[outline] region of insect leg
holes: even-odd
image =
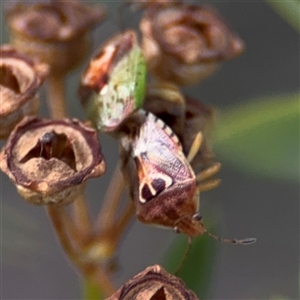
[[[199,182],[204,180],[210,177],[211,177],[220,171],[221,167],[221,164],[218,162],[216,162],[210,166],[199,173],[196,177],[197,181]]]
[[[192,243],[192,238],[190,237],[188,237],[188,244],[186,248],[186,250],[182,259],[180,263],[174,273],[174,275],[178,275],[178,274],[182,268],[186,260],[191,249]]]
[[[201,192],[205,192],[213,189],[217,187],[221,184],[221,179],[210,179],[204,182],[199,182],[198,185],[198,191]]]
[[[187,156],[187,159],[190,164],[191,162],[195,156],[198,152],[201,146],[203,139],[203,135],[201,131],[199,132],[198,132],[194,140]]]

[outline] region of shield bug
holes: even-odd
[[[79,92],[82,103],[85,108],[88,117],[99,130],[107,132],[114,132],[117,128],[129,115],[142,106],[145,92],[146,76],[146,68],[144,58],[138,44],[136,35],[134,31],[130,30],[116,36],[107,42],[104,46],[99,49],[87,68],[82,77]]]
[[[214,154],[210,146],[210,133],[214,123],[214,108],[183,94],[176,85],[166,82],[156,82],[147,85],[147,91],[143,106],[143,109],[152,113],[158,117],[170,127],[179,139],[182,145],[184,154],[188,155],[192,144],[197,135],[201,130],[202,136],[201,146],[191,162],[193,169],[197,168],[197,172],[210,166],[214,160]],[[220,183],[220,179],[211,179],[210,183],[215,182],[215,187]]]
[[[201,186],[205,186],[205,180],[214,175],[220,168],[220,164],[215,164],[196,175],[190,165],[190,163],[201,146],[202,136],[201,132],[198,133],[191,147],[189,154],[185,156],[180,142],[178,138],[171,129],[160,119],[148,112],[141,110],[137,113],[142,120],[140,128],[132,130],[132,134],[126,135],[121,139],[121,143],[123,150],[123,169],[125,177],[129,182],[131,193],[136,209],[136,214],[139,220],[143,223],[173,228],[177,233],[185,233],[191,238],[201,235],[207,231],[202,222],[200,213],[198,212],[199,206],[199,193]],[[227,242],[243,244],[249,244],[256,241],[255,239],[233,240],[221,239],[209,233],[208,234],[217,239]]]

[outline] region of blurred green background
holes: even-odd
[[[223,166],[219,175],[223,184],[217,189],[201,195],[201,209],[205,224],[219,236],[232,238],[257,237],[257,243],[247,247],[222,244],[205,237],[197,238],[194,242],[191,254],[181,273],[193,289],[198,291],[202,299],[299,299],[299,83],[299,32],[285,21],[266,2],[234,1],[211,1],[228,20],[246,42],[248,50],[240,57],[224,64],[220,71],[200,85],[185,89],[186,93],[216,107],[217,117],[214,148],[218,159]],[[1,299],[80,299],[81,288],[77,275],[67,261],[56,240],[44,209],[26,204],[17,193],[12,183],[1,172]],[[171,271],[182,258],[186,241],[184,237],[177,237],[170,231],[149,227],[133,221],[123,240],[117,257],[120,267],[114,277],[117,287],[146,267],[161,262]],[[104,177],[90,182],[86,193],[94,212],[99,208],[102,197],[94,197],[104,193],[118,157],[118,147],[116,142],[107,136],[100,135],[108,168]],[[105,1],[111,13],[109,19],[94,32],[95,48],[114,33],[119,33],[117,13],[118,1]],[[71,75],[68,84],[68,107],[72,116],[83,119],[84,115],[77,97],[77,88],[82,69]],[[1,1],[1,43],[8,41],[8,34],[4,24]],[[47,116],[46,105],[42,103],[41,115]],[[139,20],[137,16],[128,23],[133,26]],[[292,20],[291,14],[286,9],[287,19]],[[299,11],[295,15],[299,25]],[[124,192],[124,203],[128,200]]]

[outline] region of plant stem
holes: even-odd
[[[74,202],[72,206],[73,217],[76,229],[76,230],[83,241],[84,242],[93,235],[92,228],[92,224],[86,200],[83,194],[80,194]]]
[[[97,256],[101,259],[106,259],[111,258],[114,254],[122,233],[131,219],[134,213],[134,206],[132,202],[128,202],[128,204],[124,212],[119,218],[111,227],[107,227],[102,230],[97,234],[92,242],[93,247],[89,248],[92,254]]]
[[[99,288],[102,292],[108,296],[112,294],[115,290],[110,280],[105,272],[99,267],[95,264],[89,263],[84,262],[81,258],[81,253],[76,251],[73,244],[69,237],[67,227],[65,223],[64,212],[64,207],[49,206],[48,205],[47,209],[48,214],[51,220],[61,245],[66,253],[73,262],[80,270],[83,275],[87,278],[91,279]]]
[[[70,240],[68,234],[68,226],[65,221],[64,215],[65,215],[64,209],[63,207],[59,207],[52,205],[48,205],[46,208],[49,216],[51,220],[56,233],[58,239],[64,250],[69,257],[75,264],[79,265],[80,263],[79,256],[78,258],[78,253],[75,251],[71,241]]]
[[[122,175],[120,171],[120,164],[117,164],[113,174],[104,198],[102,207],[97,219],[96,223],[96,227],[97,231],[100,230],[110,229],[115,223],[115,219],[116,213],[120,199],[124,186],[124,180]]]
[[[65,90],[65,76],[54,73],[49,76],[47,84],[47,102],[51,117],[55,119],[62,119],[67,117],[66,107]],[[71,231],[74,233],[75,229],[79,231],[72,235],[72,237],[76,237],[76,240],[81,242],[91,235],[92,226],[90,220],[87,205],[85,200],[83,194],[79,194],[77,199],[73,202],[72,206],[73,210],[73,219],[70,223],[75,222],[76,226],[75,228],[73,223],[68,227],[73,227]]]
[[[119,239],[122,232],[131,219],[134,214],[135,210],[132,201],[129,201],[125,210],[115,226],[114,236],[117,241]]]
[[[104,203],[101,209],[97,219],[96,226],[96,234],[93,241],[91,243],[92,247],[89,248],[92,254],[101,259],[105,258],[107,259],[113,256],[114,254],[122,233],[131,219],[134,213],[134,207],[132,202],[130,201],[123,212],[120,217],[116,218],[116,215],[121,196],[124,186],[124,180],[122,175],[118,164],[115,169],[103,201]]]
[[[62,119],[67,117],[66,107],[65,92],[65,75],[50,74],[48,79],[47,92],[47,99],[48,105],[52,118],[57,119]],[[73,221],[75,222],[76,230],[79,230],[75,236],[78,241],[77,236],[84,240],[92,235],[92,226],[91,222],[86,201],[82,193],[77,198],[72,204],[73,212]],[[74,224],[70,225],[74,227]],[[74,232],[74,229],[71,231]]]
[[[65,94],[65,78],[66,77],[55,74],[55,75],[51,73],[47,80],[47,86],[46,84],[47,92],[47,102],[50,113],[53,119],[62,119],[66,117],[67,115],[66,111]]]
[[[72,218],[68,215],[63,207],[48,206],[47,210],[60,243],[66,253],[72,261],[78,268],[87,281],[91,281],[98,286],[100,293],[108,296],[112,294],[115,290],[110,279],[98,263],[85,261],[85,245],[88,240],[96,240],[98,236],[94,235],[87,204],[83,195],[81,193],[72,204]],[[114,172],[106,194],[104,200],[104,206],[95,225],[99,224],[99,228],[103,228],[106,233],[115,223],[115,215],[118,207],[119,201],[124,185],[123,178],[118,166]],[[65,93],[64,76],[60,76],[51,74],[48,79],[47,92],[48,108],[53,119],[62,119],[66,117]],[[118,239],[122,231],[121,226],[125,226],[129,220],[131,215],[127,210],[124,216],[121,220],[121,224],[117,226]],[[114,240],[114,244],[117,244],[117,240]]]

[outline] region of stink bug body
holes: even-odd
[[[199,192],[203,187],[206,191],[210,185],[209,180],[207,188],[205,182],[201,182],[218,172],[220,168],[220,164],[214,164],[196,176],[189,163],[194,157],[201,145],[202,137],[201,132],[198,133],[187,157],[184,155],[181,144],[178,138],[171,129],[160,119],[148,112],[141,110],[137,113],[142,120],[140,127],[134,130],[132,134],[126,135],[121,139],[123,154],[123,171],[131,189],[131,193],[136,209],[136,214],[139,220],[143,223],[173,228],[176,232],[185,233],[191,238],[204,234],[206,230],[201,220],[201,216],[198,212],[199,200]],[[248,244],[254,241],[252,239],[240,240],[226,240],[210,235],[220,240],[236,243]]]
[[[136,213],[139,220],[144,223],[152,224],[175,228],[180,232],[185,233],[191,237],[201,235],[204,231],[202,223],[192,217],[197,213],[198,207],[198,185],[196,176],[183,152],[180,141],[170,128],[161,120],[150,113],[140,111],[139,114],[145,118],[138,132],[132,136],[127,136],[123,138],[122,143],[129,153],[131,160],[124,167],[130,175],[131,180],[130,185],[133,189],[132,194],[136,209]]]

